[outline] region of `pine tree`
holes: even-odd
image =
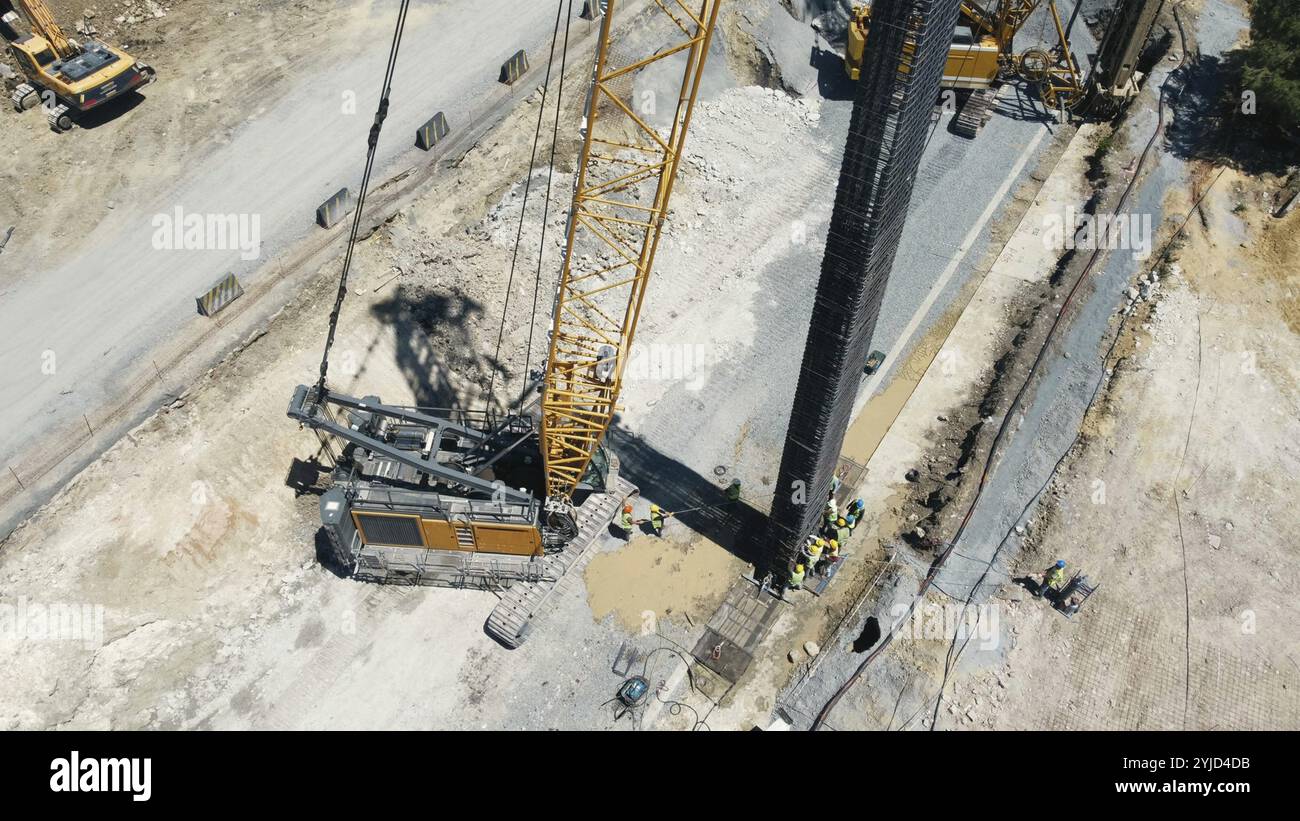
[[[1258,104],[1258,113],[1293,137],[1300,133],[1300,0],[1254,0],[1251,11],[1251,43],[1246,50],[1242,77],[1244,89],[1255,93]]]

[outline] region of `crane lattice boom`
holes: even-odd
[[[554,312],[542,407],[542,445],[548,497],[566,501],[582,478],[613,418],[629,351],[634,336],[698,91],[721,0],[652,0],[645,23],[622,26],[624,32],[616,42],[611,36],[622,2],[609,0],[601,31],[585,136],[569,219],[566,246]],[[656,116],[655,92],[636,83],[652,66],[684,60],[680,89],[670,121]],[[668,46],[651,32],[662,30],[670,37]]]

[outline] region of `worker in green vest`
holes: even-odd
[[[803,549],[802,554],[806,567],[810,568],[815,576],[817,566],[821,559],[824,548],[824,543],[822,539],[810,537],[810,539],[805,545]]]
[[[846,545],[851,534],[851,531],[847,524],[846,518],[838,518],[836,524],[836,539],[842,549]]]
[[[1065,583],[1065,570],[1066,564],[1064,560],[1058,560],[1055,564],[1048,568],[1044,573],[1044,577],[1043,581],[1035,593],[1035,597],[1041,597],[1045,595],[1050,591],[1060,591]]]
[[[788,586],[792,589],[801,589],[805,575],[805,570],[803,564],[797,564],[792,572]]]
[[[662,538],[662,533],[665,518],[673,514],[665,511],[656,504],[650,505],[650,524],[656,536]]]
[[[741,498],[741,481],[738,479],[734,479],[728,487],[726,491],[726,497],[729,502],[738,502]]]
[[[865,510],[865,503],[863,499],[858,498],[851,503],[847,512],[855,517],[860,521],[863,517]]]
[[[629,504],[624,506],[620,520],[620,525],[624,533],[624,540],[630,541],[634,524],[632,515],[633,507]]]

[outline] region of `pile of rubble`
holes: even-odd
[[[132,26],[150,19],[161,19],[166,16],[169,10],[153,0],[124,0],[120,5],[122,12],[114,17],[114,22],[120,25]]]
[[[1160,287],[1162,277],[1158,271],[1153,270],[1140,277],[1135,285],[1129,287],[1126,292],[1127,302],[1121,312],[1126,316],[1134,312],[1140,303],[1151,302],[1155,297]],[[1166,273],[1169,277],[1176,277],[1182,272],[1177,263],[1171,263]]]
[[[165,6],[153,0],[122,0],[117,5],[116,13],[108,12],[113,15],[111,22],[105,30],[101,30],[95,23],[101,13],[95,8],[86,8],[74,25],[76,33],[84,37],[112,37],[126,29],[146,22],[165,18],[171,10],[170,6]]]

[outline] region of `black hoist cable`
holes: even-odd
[[[524,189],[517,234],[514,242],[501,319],[496,343],[485,406],[486,413],[491,414],[498,371],[502,370],[500,354],[504,336],[513,284],[525,220],[527,215],[527,208],[540,140],[546,103],[562,15],[564,11],[564,0],[559,0],[545,77],[542,88],[542,94]],[[506,379],[502,376],[503,386]]]
[[[525,360],[523,384],[518,404],[521,414],[523,409],[528,390],[531,364],[531,357],[534,334],[538,321],[538,304],[551,200],[552,182],[555,170],[559,125],[561,120],[564,85],[564,74],[566,69],[573,1],[568,0],[568,7],[563,46],[561,54],[560,70],[546,190],[546,199],[542,217],[540,245],[535,277],[528,337]]]
[[[381,96],[375,118],[368,135],[366,163],[360,186],[341,274],[335,303],[330,316],[328,333],[321,361],[319,378],[316,388],[317,398],[324,394],[329,361],[329,354],[335,338],[338,321],[347,290],[347,282],[351,264],[360,229],[363,209],[376,156],[379,136],[388,113],[392,83],[410,1],[401,0],[398,16],[388,58]]]

